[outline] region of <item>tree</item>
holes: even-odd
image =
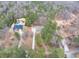
[[[49,42],[50,40],[54,35],[54,32],[55,34],[58,29],[57,24],[55,20],[55,18],[58,13],[58,12],[62,10],[62,6],[51,6],[47,11],[47,21],[48,19],[47,24],[45,24],[44,28],[43,28],[41,33],[42,37],[43,38],[45,42]]]
[[[53,21],[49,20],[42,30],[41,35],[44,40],[44,42],[49,42],[52,37],[52,33],[53,35],[55,33],[57,29],[56,30],[57,26],[57,25],[55,21],[51,22]]]
[[[11,27],[12,24],[16,22],[16,19],[14,18],[14,14],[15,13],[11,12],[6,15],[4,13],[0,15],[0,27],[2,30],[5,26],[10,27]]]
[[[0,29],[3,29],[5,26],[5,18],[4,20],[5,16],[2,14],[0,14]]]
[[[5,24],[9,27],[11,27],[12,24],[16,22],[16,20],[14,16],[14,14],[15,13],[11,12],[6,15],[8,16],[5,16]]]
[[[31,26],[37,18],[37,13],[36,13],[29,11],[27,15],[25,16],[26,20],[26,24],[27,26]]]

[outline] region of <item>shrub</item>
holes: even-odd
[[[24,50],[20,48],[15,48],[17,47],[13,48],[7,48],[0,50],[0,58],[24,58],[26,54]]]
[[[15,32],[15,35],[18,40],[20,40],[20,36],[18,32]]]
[[[37,34],[35,39],[36,41],[37,46],[42,46],[42,40],[43,40],[41,36],[41,34]]]
[[[45,53],[44,48],[40,48],[37,50],[30,50],[32,49],[28,50],[28,56],[32,58],[44,58],[45,57]]]
[[[73,42],[77,45],[79,45],[79,35],[76,37],[74,37]]]
[[[60,48],[49,48],[50,53],[48,57],[51,58],[64,58],[64,50]]]

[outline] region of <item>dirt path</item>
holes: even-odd
[[[16,38],[15,37],[13,34],[8,31],[5,33],[5,37],[4,35],[5,38],[3,42],[3,46],[6,48],[11,47],[18,44],[18,39]],[[21,39],[22,43],[21,41],[22,46],[26,47],[27,48],[32,48],[32,39],[33,33],[32,32],[27,30],[28,31],[24,32],[22,40]]]
[[[32,48],[32,34],[33,36],[32,32],[27,32],[23,39],[23,43],[25,47],[30,48]]]

